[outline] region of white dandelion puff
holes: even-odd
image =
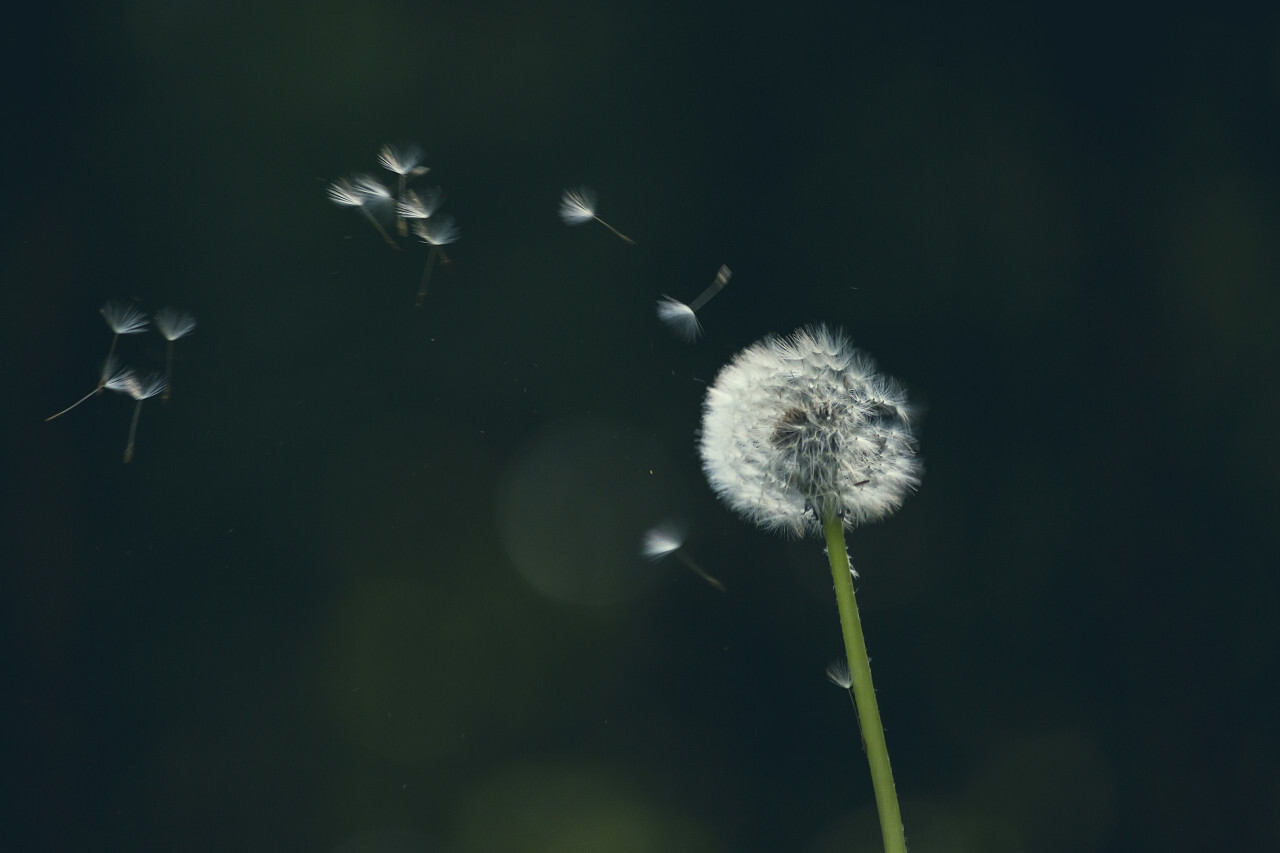
[[[689,343],[696,341],[701,334],[701,327],[694,311],[686,304],[664,294],[657,302],[656,313],[661,322],[669,327],[683,340]]]
[[[669,327],[682,339],[688,343],[694,343],[701,335],[702,329],[697,317],[697,312],[727,284],[732,274],[727,266],[721,265],[712,284],[689,305],[664,294],[657,304],[657,315],[662,322]]]
[[[428,168],[422,165],[424,154],[420,147],[413,145],[396,146],[391,144],[384,144],[381,148],[378,155],[378,162],[386,169],[396,174],[402,178],[419,176],[428,172]]]
[[[689,569],[713,587],[721,592],[726,592],[725,587],[721,582],[704,571],[683,549],[685,534],[685,526],[677,521],[668,521],[647,530],[642,539],[641,552],[646,559],[657,561],[673,553]]]
[[[871,358],[853,347],[844,336],[817,325],[803,329],[784,339],[769,337],[745,349],[719,372],[704,401],[700,448],[704,471],[713,490],[734,510],[762,528],[794,534],[817,533],[825,538],[834,592],[838,606],[849,671],[848,681],[870,769],[886,850],[906,851],[902,820],[857,606],[843,528],[881,519],[895,511],[920,482],[921,472],[906,394],[895,381],[877,372]],[[828,677],[845,687],[843,670]]]
[[[611,225],[600,218],[596,212],[597,195],[591,188],[584,186],[574,190],[564,189],[561,199],[559,214],[562,220],[567,224],[573,225],[582,224],[593,220],[601,224],[627,243],[634,244],[634,240],[623,234]]]
[[[398,203],[404,202],[406,194],[406,180],[426,173],[430,170],[421,164],[424,155],[420,148],[414,145],[396,146],[384,144],[380,150],[378,157],[380,165],[398,176],[398,187],[396,197]],[[397,206],[397,229],[401,237],[407,236],[407,228],[404,216]]]
[[[440,187],[432,187],[420,193],[413,190],[407,190],[397,205],[397,213],[403,219],[427,219],[434,215],[444,200],[444,195]]]
[[[166,340],[166,355],[165,386],[161,400],[166,403],[171,396],[174,342],[194,331],[196,324],[195,318],[187,312],[171,307],[165,307],[156,312],[153,318],[156,328]]]
[[[877,371],[871,358],[853,347],[843,336],[819,326],[800,330],[787,339],[769,337],[739,353],[718,375],[705,400],[700,447],[705,474],[716,493],[743,517],[767,529],[821,535],[825,518],[834,517],[851,527],[880,519],[895,511],[920,482],[921,470],[911,423],[911,411],[900,385]]]
[[[127,375],[116,381],[106,384],[108,389],[129,395],[136,402],[123,458],[125,464],[129,463],[133,457],[136,431],[143,401],[163,392],[166,384],[163,376],[153,373],[142,379],[135,372],[129,371]]]
[[[145,313],[134,304],[116,300],[109,300],[99,311],[116,336],[124,334],[137,334],[145,331],[149,323]]]
[[[432,247],[422,275],[418,292],[415,299],[415,307],[421,307],[425,299],[438,254],[442,263],[447,265],[451,262],[442,248],[459,240],[460,232],[452,217],[446,214],[418,221],[413,224],[414,233],[425,243]]]
[[[826,677],[833,684],[847,690],[851,689],[852,685],[852,676],[847,661],[841,658],[831,662],[826,669]]]
[[[191,333],[196,328],[196,319],[187,312],[171,307],[166,307],[157,311],[152,318],[157,329],[165,340],[171,343]]]
[[[398,245],[390,236],[374,214],[371,208],[380,207],[392,200],[389,191],[372,176],[357,173],[351,179],[341,178],[329,184],[327,190],[330,200],[339,206],[356,208],[361,212],[390,246],[399,249]]]

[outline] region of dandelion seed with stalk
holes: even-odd
[[[420,281],[420,285],[415,301],[415,307],[421,307],[425,299],[436,260],[438,254],[443,265],[451,262],[442,247],[457,241],[460,233],[451,216],[442,215],[415,222],[413,226],[414,233],[425,243],[432,246]]]
[[[158,374],[152,374],[145,378],[139,378],[132,370],[119,381],[108,385],[110,389],[127,394],[135,400],[135,406],[123,459],[124,464],[128,464],[133,457],[136,431],[143,401],[159,394],[165,389],[165,378]]]
[[[707,288],[691,303],[687,305],[671,297],[665,295],[657,302],[657,314],[660,320],[688,343],[694,343],[701,335],[702,329],[695,313],[699,310],[726,286],[731,276],[731,271],[727,266],[721,265],[712,284]]]
[[[919,484],[922,472],[912,428],[912,414],[901,386],[876,370],[874,362],[839,334],[818,326],[799,330],[787,339],[767,338],[739,353],[718,375],[704,402],[700,449],[704,470],[712,489],[735,511],[764,529],[797,535],[816,534],[825,538],[851,676],[850,680],[871,773],[885,848],[888,853],[906,853],[905,836],[852,582],[854,575],[845,546],[844,528],[879,520],[893,513]]]
[[[399,245],[390,236],[374,214],[372,209],[384,207],[392,201],[391,193],[383,185],[370,175],[357,172],[351,179],[341,178],[328,185],[328,194],[331,201],[339,206],[357,208],[392,248],[399,249]]]
[[[146,316],[135,304],[116,300],[110,300],[99,310],[113,333],[112,341],[101,371],[99,381],[93,390],[67,408],[47,418],[46,421],[50,421],[68,412],[109,386],[113,378],[118,373],[115,351],[119,335],[137,334],[146,330],[149,321]]]
[[[566,224],[575,225],[595,220],[626,242],[634,245],[635,241],[622,233],[599,217],[596,212],[597,197],[594,191],[588,187],[584,186],[576,190],[564,190],[562,195],[559,213],[560,217]]]
[[[670,554],[675,554],[685,566],[711,586],[721,592],[727,591],[722,582],[705,572],[683,549],[685,534],[684,525],[674,521],[669,521],[647,530],[643,538],[641,552],[646,558],[653,561],[660,560]]]
[[[173,353],[173,342],[191,333],[196,327],[196,320],[190,313],[166,306],[155,313],[153,318],[156,328],[167,342],[166,350],[165,386],[161,398],[161,402],[167,402],[170,397],[172,385]]]

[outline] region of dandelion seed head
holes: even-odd
[[[128,393],[129,384],[135,382],[135,372],[132,368],[118,364],[117,358],[113,357],[105,361],[102,372],[103,387],[119,393]]]
[[[109,326],[115,334],[136,334],[145,331],[149,322],[147,317],[135,304],[118,300],[109,300],[100,311]]]
[[[671,297],[664,295],[657,303],[657,315],[661,321],[675,332],[680,338],[688,343],[694,343],[701,335],[702,329],[693,309],[689,306]]]
[[[159,310],[152,318],[158,331],[166,340],[173,342],[191,333],[196,326],[196,320],[191,314],[172,307],[166,307]]]
[[[847,690],[852,688],[852,676],[847,661],[842,658],[833,661],[826,667],[826,676],[829,681],[835,685]]]
[[[141,401],[160,394],[166,386],[165,378],[156,372],[141,378],[136,372],[130,370],[117,383],[114,379],[107,383],[106,387],[114,391],[127,394],[136,401]]]
[[[443,246],[456,242],[459,238],[460,232],[452,217],[447,215],[443,215],[424,220],[413,223],[413,231],[421,240],[433,246]]]
[[[421,164],[424,155],[421,149],[414,145],[395,146],[390,144],[384,144],[379,151],[378,158],[378,163],[388,170],[401,176],[418,175],[427,171]]]
[[[588,187],[584,186],[574,190],[564,190],[561,200],[559,214],[563,221],[568,224],[580,224],[590,221],[596,217],[596,201],[597,197],[594,191]]]
[[[356,207],[363,206],[365,202],[364,196],[344,177],[328,184],[327,192],[331,201],[341,206]]]
[[[787,338],[768,337],[737,354],[720,372],[704,400],[700,448],[704,471],[713,490],[733,509],[760,527],[796,535],[821,535],[823,517],[839,517],[848,527],[875,521],[892,514],[919,484],[922,472],[911,424],[911,412],[902,387],[876,370],[874,362],[841,335],[820,325],[799,330]]]
[[[374,177],[366,173],[357,173],[352,176],[352,186],[361,199],[361,204],[380,204],[392,201],[393,196],[389,189]]]
[[[674,521],[668,521],[647,530],[642,539],[641,552],[643,556],[650,560],[658,560],[680,549],[683,545],[685,534],[684,524]]]
[[[444,201],[444,195],[440,187],[432,187],[420,193],[412,190],[407,190],[404,195],[403,200],[397,204],[397,212],[399,216],[408,219],[426,219],[432,216]]]

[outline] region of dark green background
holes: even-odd
[[[822,677],[841,645],[821,544],[767,537],[717,505],[699,473],[694,437],[705,384],[738,348],[815,320],[840,325],[906,385],[923,410],[924,487],[894,519],[849,537],[881,704],[913,852],[1247,850],[1280,847],[1276,497],[1280,290],[1280,30],[1275,15],[1088,7],[678,3],[148,2],[73,5],[9,23],[3,281],[11,312],[2,352],[12,381],[3,412],[4,846],[24,850],[813,851],[879,849],[869,781],[849,702]],[[422,310],[411,307],[423,251],[390,252],[361,218],[326,201],[326,182],[365,168],[385,141],[419,142],[463,231]],[[524,582],[501,531],[512,511],[566,554],[624,574],[638,570],[609,549],[656,521],[655,499],[690,522],[689,553],[729,587],[721,596],[670,560],[605,606],[555,601]],[[41,421],[91,388],[110,336],[96,311],[111,296],[190,309],[201,325],[179,345],[173,401],[143,406],[135,461],[120,464],[131,407],[108,394],[49,424]],[[726,262],[733,282],[703,313],[707,337],[693,348],[673,340],[652,314],[660,293],[691,301]],[[638,244],[556,219],[560,190],[583,182],[600,190],[601,214]],[[589,437],[555,443],[565,463],[512,498],[511,473],[550,434]],[[157,363],[161,339],[149,334],[122,343],[139,363]]]

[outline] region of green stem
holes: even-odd
[[[906,844],[897,796],[856,602],[841,520],[831,515],[822,520],[852,682],[852,688],[871,774],[886,853],[906,853]]]

